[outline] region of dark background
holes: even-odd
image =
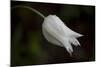
[[[31,2],[11,1],[11,7],[13,7],[17,5],[23,5],[31,7],[39,11],[45,15],[46,16],[50,15],[51,14],[57,15],[69,28],[75,31],[84,35],[83,37],[78,38],[79,41],[81,45],[82,46],[78,47],[73,46],[74,51],[72,57],[69,55],[65,48],[60,47],[50,43],[45,39],[42,33],[42,28],[43,18],[40,17],[40,16],[33,12],[27,9],[23,8],[21,8],[11,9],[11,65],[13,66],[34,65],[47,64],[64,63],[79,62],[90,61],[94,61],[95,59],[95,6],[83,5],[79,5],[63,4],[49,3]]]

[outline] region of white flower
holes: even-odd
[[[43,34],[44,36],[48,41],[49,42],[56,45],[63,47],[65,47],[69,54],[72,55],[73,49],[71,44],[73,44],[75,46],[81,45],[80,44],[76,38],[83,36],[83,35],[80,34],[73,31],[64,24],[63,21],[59,20],[61,19],[55,15],[50,15],[48,16],[44,19],[44,21],[42,27]]]

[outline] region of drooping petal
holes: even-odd
[[[64,39],[63,37],[62,42],[62,43],[69,54],[72,55],[73,49],[70,42],[69,42],[68,38]]]
[[[70,40],[70,44],[71,43],[75,46],[80,46],[80,44],[78,40],[74,37],[71,38],[71,36],[69,40]]]

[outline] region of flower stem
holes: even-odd
[[[35,9],[27,6],[17,5],[19,6],[15,6],[10,9],[21,8],[25,8],[30,10],[36,13],[42,17],[43,18],[45,18],[45,16],[41,13]]]

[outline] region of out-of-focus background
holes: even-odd
[[[39,11],[45,15],[46,16],[50,15],[51,14],[57,15],[68,27],[75,31],[84,35],[83,37],[79,38],[78,39],[81,45],[82,46],[78,47],[73,46],[74,51],[72,56],[71,58],[65,48],[60,47],[50,43],[45,39],[42,33],[42,28],[43,18],[40,17],[40,16],[33,12],[27,9],[23,8],[21,8],[11,9],[11,65],[13,66],[34,65],[47,64],[64,63],[79,62],[90,61],[94,61],[95,59],[95,6],[80,5],[62,4],[58,4],[52,3],[54,4],[49,3],[31,2],[11,1],[11,7],[18,5],[28,6],[33,8]]]

